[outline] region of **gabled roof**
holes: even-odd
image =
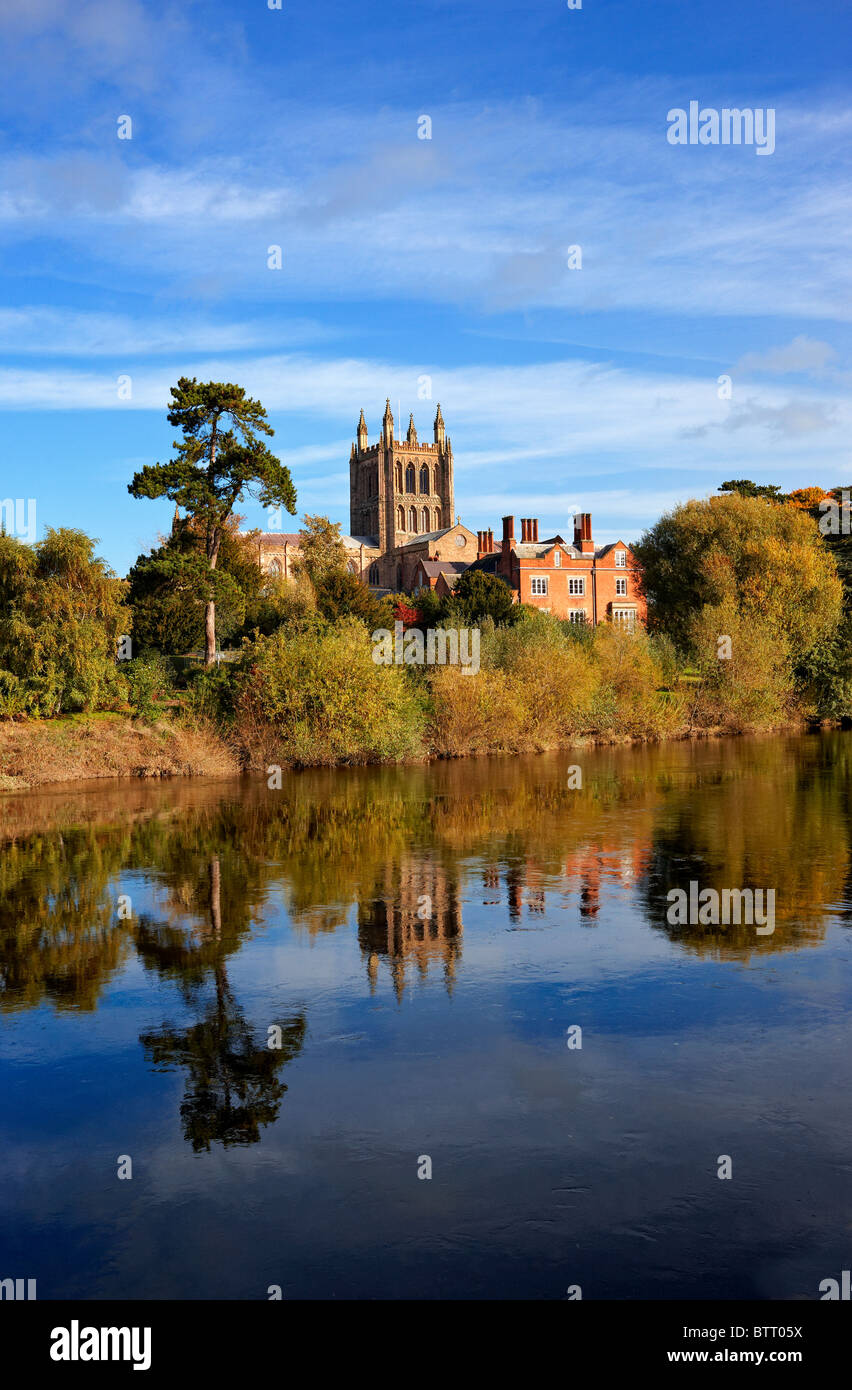
[[[555,538],[543,542],[519,543],[512,543],[512,550],[520,558],[538,559],[543,558],[557,546],[570,557],[579,558],[581,552],[573,546],[566,543],[559,538]]]
[[[266,532],[258,532],[255,537],[262,549],[282,549],[285,545],[298,546],[300,542],[300,533]],[[240,535],[247,536],[247,532]]]
[[[341,539],[345,545],[349,548],[364,546],[366,548],[379,549],[379,543],[377,538],[368,536],[354,536],[342,535]]]
[[[418,566],[422,568],[427,577],[436,578],[442,573],[446,576],[457,576],[470,567],[467,563],[460,561],[428,560],[418,561]]]
[[[480,570],[484,572],[493,572],[500,554],[499,550],[493,552],[487,553],[469,564],[466,568]]]
[[[596,558],[602,558],[610,552],[618,547],[628,550],[630,549],[629,545],[620,540],[596,549],[595,554]]]
[[[416,535],[410,540],[402,543],[399,548],[406,548],[414,545],[418,545],[438,540],[452,531],[456,529],[456,525],[433,532]]]

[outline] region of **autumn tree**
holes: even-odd
[[[341,534],[340,523],[332,523],[327,517],[306,515],[299,536],[299,555],[294,567],[297,581],[308,584],[314,595],[317,612],[329,622],[348,617],[357,617],[371,630],[392,623],[391,605],[385,599],[378,599],[360,577],[349,568],[349,559]]]
[[[795,489],[789,493],[784,500],[786,504],[800,510],[813,512],[824,499],[829,499],[829,495],[824,488],[817,486],[811,486]]]
[[[340,523],[332,523],[327,517],[305,515],[299,534],[299,554],[295,564],[296,573],[307,575],[314,587],[331,572],[345,571],[347,563],[347,552],[341,536]]]
[[[649,610],[650,628],[668,634],[680,648],[704,654],[709,663],[718,662],[714,635],[731,637],[735,625],[741,643],[764,641],[790,669],[803,664],[836,635],[842,612],[842,588],[834,560],[812,517],[797,508],[775,505],[763,498],[735,494],[685,503],[661,518],[633,548]]]
[[[27,713],[51,717],[73,710],[94,710],[117,696],[116,660],[120,638],[130,632],[130,614],[124,605],[126,586],[95,553],[95,541],[80,531],[68,528],[48,529],[44,538],[32,546],[12,537],[0,534],[0,708],[7,714]]]
[[[272,436],[264,407],[235,384],[198,381],[182,377],[172,389],[167,420],[182,431],[182,439],[174,441],[175,457],[164,464],[147,465],[135,475],[127,490],[135,497],[168,498],[184,509],[203,535],[207,575],[205,598],[205,659],[208,666],[214,661],[216,644],[216,590],[214,577],[226,524],[238,502],[246,495],[254,497],[263,507],[283,507],[294,515],[297,495],[288,469],[268,448],[260,436]]]

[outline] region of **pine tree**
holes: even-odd
[[[247,397],[243,388],[233,384],[206,382],[182,377],[171,390],[168,423],[181,429],[184,438],[174,441],[175,457],[168,462],[148,465],[136,473],[127,490],[135,497],[168,498],[184,509],[202,532],[210,581],[205,599],[205,659],[208,666],[215,660],[216,639],[215,590],[213,579],[225,526],[235,506],[246,495],[254,496],[263,507],[282,506],[293,515],[296,508],[296,493],[289,471],[259,437],[274,435],[261,402]]]

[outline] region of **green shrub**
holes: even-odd
[[[26,684],[17,676],[7,671],[0,670],[0,719],[10,719],[22,716],[26,713],[29,707],[29,694]]]
[[[182,699],[183,712],[186,717],[219,725],[233,720],[235,704],[235,689],[238,679],[239,668],[233,664],[225,662],[220,665],[208,667],[197,667],[188,673],[186,690]]]
[[[270,762],[303,764],[358,763],[399,759],[423,754],[424,704],[403,667],[373,663],[371,638],[360,620],[347,617],[331,627],[316,619],[279,630],[248,645],[236,679],[236,734],[249,765],[263,767]]]
[[[167,700],[174,694],[174,677],[171,663],[163,656],[157,653],[145,653],[128,662],[122,672],[126,684],[127,696],[133,715],[138,718],[150,720],[159,712],[158,705]]]

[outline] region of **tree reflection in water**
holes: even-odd
[[[95,1010],[103,992],[134,954],[158,979],[174,985],[192,1018],[184,1024],[167,1019],[140,1039],[152,1066],[187,1073],[181,1113],[185,1138],[195,1148],[256,1142],[278,1115],[286,1087],[280,1073],[305,1045],[305,1013],[250,1021],[228,980],[228,960],[285,909],[292,931],[310,936],[350,929],[372,990],[379,990],[385,968],[400,1006],[408,979],[440,968],[449,991],[463,966],[463,902],[477,900],[510,928],[607,930],[607,892],[629,891],[645,922],[691,952],[745,961],[753,954],[799,949],[822,939],[827,907],[846,912],[850,898],[850,735],[828,735],[610,749],[410,767],[306,772],[287,778],[283,791],[269,791],[264,783],[177,784],[14,794],[0,798],[0,1010],[17,1011],[47,1003],[58,1010]],[[761,938],[749,927],[670,927],[666,918],[667,892],[693,880],[712,888],[775,887],[776,931]],[[124,919],[117,908],[120,895],[134,893],[141,878],[146,888],[146,909]],[[282,1049],[267,1047],[267,1027],[277,1021],[282,1029]],[[583,789],[568,787],[567,768],[582,763]]]

